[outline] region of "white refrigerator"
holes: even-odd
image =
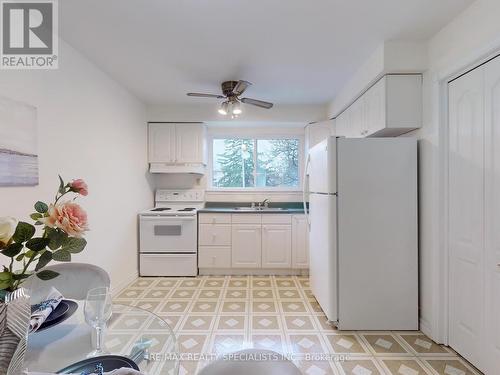
[[[309,226],[310,256],[310,284],[313,293],[329,320],[341,330],[418,330],[418,220],[417,197],[417,141],[413,138],[342,138],[330,137],[309,150],[304,175],[304,203]]]

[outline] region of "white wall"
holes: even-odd
[[[276,134],[285,133],[299,133],[304,136],[304,127],[307,123],[325,118],[327,114],[327,106],[314,104],[306,105],[277,105],[268,110],[249,105],[243,105],[243,112],[235,122],[228,117],[219,115],[217,111],[219,100],[199,98],[192,98],[192,104],[151,105],[147,109],[147,115],[148,121],[165,122],[194,122],[201,121],[209,124],[209,129],[215,129],[231,131],[230,129],[238,129],[238,132],[245,132],[249,130],[255,134],[259,127],[265,127],[267,132]],[[292,201],[301,202],[302,198],[302,193],[274,192],[223,192],[209,192],[206,196],[207,201],[228,202],[249,202],[262,200],[269,197],[274,202]],[[199,179],[190,176],[172,175],[153,175],[152,180],[155,188],[207,188],[207,177]]]
[[[149,106],[147,109],[147,115],[148,121],[188,122],[205,121],[231,122],[230,117],[220,115],[217,111],[220,100],[215,99],[197,98],[192,98],[192,104],[177,104],[162,106]],[[327,109],[326,105],[284,105],[276,104],[272,109],[265,109],[249,105],[242,105],[243,113],[239,116],[238,121],[243,121],[248,122],[252,121],[281,122],[300,122],[307,123],[325,118]]]
[[[254,202],[261,201],[267,198],[274,202],[302,202],[303,197],[301,190],[297,191],[258,191],[254,190],[250,191],[210,191],[208,168],[206,175],[201,178],[189,175],[174,175],[156,174],[152,175],[152,183],[154,188],[173,189],[189,188],[208,189],[205,195],[206,202]],[[269,136],[293,136],[299,138],[302,142],[302,146],[305,147],[304,133],[305,122],[284,122],[262,121],[244,122],[240,121],[232,122],[210,122],[209,120],[207,135],[209,139],[214,136],[231,136],[238,137]],[[210,145],[208,145],[208,152],[210,152]]]
[[[51,201],[58,186],[58,173],[68,180],[74,178],[83,178],[89,183],[90,195],[78,201],[88,212],[91,231],[87,235],[88,245],[84,252],[74,257],[74,260],[96,264],[109,271],[114,288],[119,288],[137,274],[137,224],[136,213],[152,204],[153,196],[146,177],[147,163],[146,119],[143,105],[66,43],[60,40],[60,69],[52,71],[0,71],[0,95],[31,104],[38,109],[38,144],[40,184],[35,187],[0,187],[0,216],[6,215],[28,220],[34,202],[38,200]]]

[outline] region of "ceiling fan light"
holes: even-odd
[[[242,113],[242,110],[239,102],[235,102],[233,105],[232,112],[233,115],[238,115]]]
[[[228,113],[228,104],[227,102],[223,102],[218,110],[218,113],[222,115],[227,115]]]

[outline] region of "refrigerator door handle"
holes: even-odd
[[[307,177],[308,173],[308,168],[310,164],[310,154],[308,154],[304,170],[303,183],[303,199],[304,211],[306,219],[309,228],[309,230],[311,225],[310,218],[310,217],[307,206],[307,199],[309,194],[308,185],[308,181]]]

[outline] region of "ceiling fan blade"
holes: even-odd
[[[233,88],[232,92],[237,96],[241,95],[252,83],[243,80],[239,80],[235,87]]]
[[[241,101],[242,102],[246,104],[249,104],[264,108],[269,109],[273,107],[273,103],[263,101],[249,98],[242,98]]]
[[[212,98],[223,99],[226,97],[222,95],[213,94],[197,93],[187,93],[187,96],[196,97],[201,97]]]

